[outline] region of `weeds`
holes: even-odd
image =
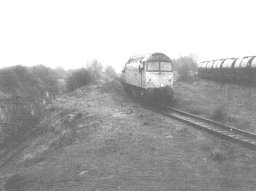
[[[178,98],[173,98],[173,99],[170,105],[173,107],[177,107],[179,105],[180,99]]]
[[[121,91],[119,90],[122,89],[121,83],[117,80],[113,80],[111,81],[107,81],[106,84],[105,82],[101,88],[101,92],[110,92],[112,91],[117,92]]]
[[[211,114],[210,118],[217,121],[223,121],[227,120],[228,116],[225,110],[225,108],[226,107],[222,106],[218,108]]]
[[[38,111],[43,109],[39,107],[38,106],[37,110],[34,115],[31,113],[30,108],[28,108],[26,104],[16,104],[18,105],[13,104],[9,109],[8,113],[5,114],[7,118],[6,121],[6,125],[2,130],[2,132],[1,132],[3,136],[1,142],[1,146],[7,146],[12,144],[10,143],[18,142],[22,140],[26,134],[28,132],[36,126],[42,116],[42,111]]]

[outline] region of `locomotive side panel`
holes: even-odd
[[[131,85],[142,88],[145,88],[145,72],[139,70],[139,68],[141,68],[142,67],[140,63],[135,62],[131,62],[127,64],[125,68],[124,75],[125,83]]]

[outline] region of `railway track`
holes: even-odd
[[[7,165],[10,162],[20,153],[27,147],[28,147],[30,143],[30,139],[34,136],[35,136],[36,131],[35,130],[35,128],[24,135],[23,140],[15,144],[5,152],[1,154],[0,159],[0,169]]]
[[[15,146],[17,147],[15,147],[10,151],[6,151],[8,152],[4,153],[4,156],[0,157],[0,169],[7,165],[9,162],[23,150],[29,145],[27,144],[24,143],[20,144]]]
[[[2,152],[4,153],[0,153],[0,169],[7,165],[13,159],[20,153],[29,145],[31,140],[36,134],[41,129],[34,128],[33,129],[29,131],[21,137],[21,141],[16,142],[18,143],[14,143],[5,151]],[[18,96],[14,96],[9,98],[4,98],[0,99],[0,107],[2,103],[2,105],[5,106],[9,104],[10,105],[14,105],[14,108],[24,104],[26,107],[26,104],[30,106],[32,104],[36,105],[35,106],[39,105],[40,107],[40,102],[46,101],[43,99],[36,99],[31,96],[23,97]],[[8,122],[0,122],[0,125],[3,126],[7,126],[8,124]],[[47,101],[43,107],[45,107],[49,104]],[[35,108],[37,108],[38,110],[35,110],[41,112],[43,109],[39,110],[36,106]]]
[[[251,149],[256,149],[256,134],[251,133],[226,125],[217,122],[212,120],[194,115],[174,108],[167,106],[159,106],[151,108],[151,109],[159,113],[171,118],[181,121],[185,123],[193,126],[200,129],[205,130],[216,135],[229,140],[243,145]]]

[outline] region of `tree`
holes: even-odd
[[[102,77],[103,70],[103,66],[102,65],[99,61],[95,59],[96,60],[90,61],[92,62],[87,62],[87,68],[90,73],[91,73],[93,80],[94,81],[96,82],[97,81]]]
[[[197,72],[197,64],[194,58],[189,56],[184,56],[179,58],[174,61],[174,67],[178,72],[180,77],[180,81],[181,80],[187,81],[190,80],[193,75]]]
[[[69,77],[67,79],[67,90],[70,91],[74,91],[75,89],[80,88],[89,84],[93,81],[91,72],[87,69],[83,68],[79,69],[78,69],[72,72],[71,73]]]
[[[116,78],[117,76],[117,74],[115,70],[112,66],[107,66],[105,70],[105,74],[110,77],[112,78]]]
[[[63,68],[62,66],[57,66],[54,70],[56,74],[59,79],[65,79],[67,74],[67,73]]]

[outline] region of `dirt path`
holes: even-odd
[[[118,82],[114,81],[104,84],[78,90],[73,93],[59,97],[49,110],[49,117],[40,124],[48,129],[43,136],[39,137],[13,162],[0,172],[0,180],[2,184],[2,190],[35,190],[40,191],[51,190],[91,190],[95,191],[118,190],[130,191],[135,190],[141,191],[146,190],[229,190],[256,190],[256,153],[229,142],[224,141],[202,132],[196,130],[179,122],[167,118],[144,109],[129,99]]]

